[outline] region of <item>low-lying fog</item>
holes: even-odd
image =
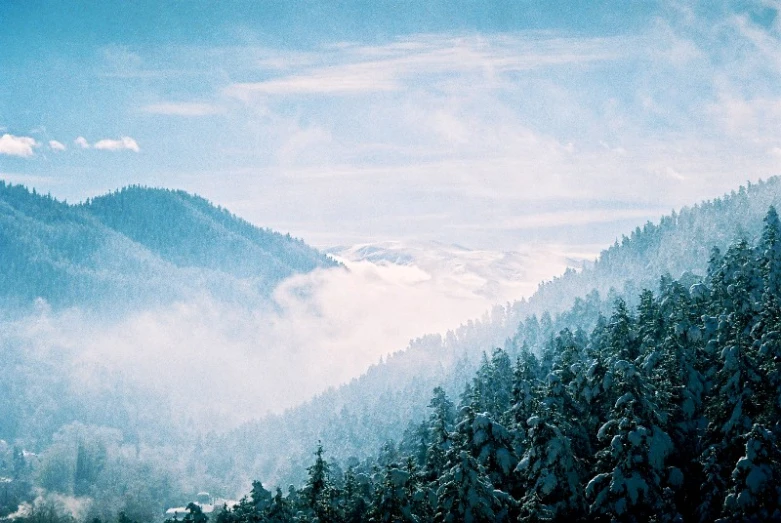
[[[110,323],[75,309],[57,313],[42,304],[32,317],[8,326],[9,334],[27,340],[41,351],[61,351],[65,362],[72,362],[74,386],[85,392],[92,387],[106,387],[119,376],[154,393],[166,395],[187,417],[207,427],[228,425],[290,407],[331,386],[336,386],[357,376],[387,353],[405,348],[411,338],[456,327],[462,322],[479,317],[492,306],[531,295],[541,281],[562,273],[568,266],[579,267],[584,259],[593,259],[599,247],[564,248],[552,245],[529,246],[510,253],[479,251],[437,244],[389,242],[330,250],[347,268],[320,270],[285,280],[273,294],[273,306],[266,310],[249,310],[238,305],[227,305],[206,296],[188,303],[179,302],[165,308],[138,312]]]

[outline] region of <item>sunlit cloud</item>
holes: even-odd
[[[58,151],[62,151],[66,150],[66,146],[62,143],[56,140],[50,140],[49,142],[49,146],[51,150]]]
[[[117,140],[111,139],[104,139],[100,140],[93,145],[94,149],[103,150],[115,151],[122,150],[128,150],[136,152],[141,151],[137,143],[133,138],[127,137],[123,137]]]
[[[74,144],[83,149],[87,149],[90,148],[90,144],[88,142],[84,137],[80,136],[74,140]]]
[[[38,142],[34,139],[30,137],[12,135],[7,133],[0,136],[0,154],[21,157],[31,157],[34,153],[34,148],[38,147]]]

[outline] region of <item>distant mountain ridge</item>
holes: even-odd
[[[319,267],[336,265],[300,240],[267,229],[259,228],[198,196],[180,190],[156,189],[132,186],[87,201],[80,206],[103,224],[142,245],[166,261],[180,267],[202,267],[229,273],[240,278],[254,278],[265,277],[274,281],[298,272],[308,272]]]
[[[514,250],[471,249],[457,244],[447,244],[435,241],[409,241],[389,240],[346,246],[329,247],[325,250],[349,267],[351,262],[368,262],[381,266],[401,266],[419,269],[421,276],[443,293],[464,296],[479,296],[489,301],[487,307],[497,303],[507,303],[532,294],[541,280],[562,272],[568,267],[581,267],[586,262],[592,260],[596,252],[595,246],[533,245],[520,246]]]
[[[335,261],[299,240],[265,229],[258,228],[199,197],[180,191],[132,186],[73,206],[20,186],[0,182],[0,263],[5,268],[0,275],[0,301],[21,305],[40,297],[54,305],[87,305],[97,302],[165,301],[205,289],[229,297],[268,293],[281,280],[294,274],[337,265]]]

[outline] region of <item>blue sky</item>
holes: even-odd
[[[320,246],[384,239],[430,239],[486,248],[510,249],[527,242],[610,243],[616,235],[679,206],[719,195],[746,181],[778,174],[781,161],[781,50],[777,2],[331,2],[34,2],[7,0],[0,7],[0,177],[74,202],[130,183],[177,188],[199,193],[257,224],[289,232]]]

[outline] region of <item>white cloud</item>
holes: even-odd
[[[80,136],[74,140],[74,144],[75,144],[81,148],[84,149],[90,148],[90,144],[88,142],[84,137]]]
[[[418,84],[422,77],[441,75],[446,82],[455,75],[478,72],[490,86],[497,83],[496,75],[564,64],[583,64],[615,58],[626,45],[619,46],[617,40],[611,38],[575,39],[552,37],[539,34],[507,35],[490,43],[482,38],[457,38],[446,36],[419,36],[414,40],[399,41],[385,46],[347,46],[339,59],[343,62],[301,71],[292,75],[256,82],[233,83],[223,91],[226,95],[245,100],[256,94],[267,95],[308,94],[342,95],[370,92],[400,90],[412,83]]]
[[[409,264],[347,260],[349,270],[338,268],[319,270],[287,279],[273,293],[274,306],[262,311],[221,303],[206,297],[161,308],[134,313],[115,321],[98,321],[75,309],[54,313],[45,308],[31,321],[0,325],[0,336],[12,332],[43,348],[55,347],[73,356],[88,384],[90,369],[114,369],[150,390],[166,389],[174,405],[191,415],[208,419],[211,410],[234,415],[237,419],[257,417],[267,410],[280,411],[330,387],[348,381],[387,354],[404,348],[410,340],[433,331],[442,333],[480,315],[492,306],[533,292],[540,280],[563,272],[573,254],[557,246],[538,246],[539,252],[508,253],[473,251],[431,244],[399,247],[415,254]],[[90,378],[100,379],[98,371]]]
[[[589,225],[630,220],[636,220],[640,222],[650,220],[654,220],[670,211],[660,208],[640,208],[636,209],[610,210],[597,209],[587,210],[573,210],[537,213],[503,220],[500,227],[506,229],[517,230],[551,228],[555,227]],[[481,228],[477,226],[465,226],[460,229]]]
[[[49,144],[50,149],[57,151],[62,151],[66,150],[66,146],[62,143],[56,140],[51,140],[50,139]]]
[[[0,154],[22,157],[31,157],[34,153],[34,148],[39,145],[37,141],[30,137],[16,136],[9,134],[3,134],[0,138]]]
[[[141,108],[141,112],[151,114],[190,117],[207,116],[221,113],[223,110],[219,107],[211,104],[203,103],[177,102],[165,102],[147,105]]]
[[[122,150],[130,150],[138,153],[140,149],[137,143],[133,138],[127,137],[123,137],[117,140],[111,139],[102,139],[95,143],[93,147],[99,150],[109,150],[113,151]]]
[[[253,94],[344,94],[373,91],[390,91],[398,88],[397,82],[389,76],[377,75],[370,76],[357,72],[336,71],[332,72],[320,71],[309,75],[293,76],[280,79],[254,83],[236,83],[226,89],[226,94],[240,99],[244,99]]]

